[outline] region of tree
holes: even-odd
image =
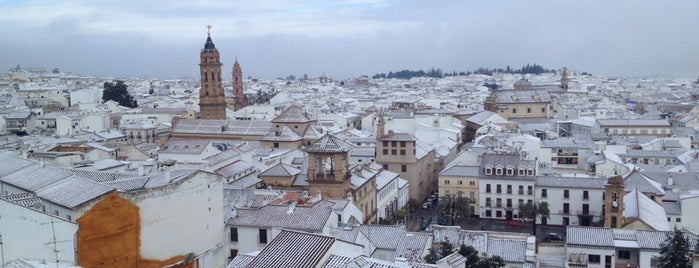
[[[439,202],[436,209],[440,216],[465,217],[469,217],[471,212],[469,203],[470,203],[469,198],[461,197],[443,196]],[[453,223],[453,217],[452,219],[452,225]]]
[[[462,244],[459,249],[458,253],[466,258],[465,268],[466,267],[476,267],[476,265],[478,265],[480,259],[478,256],[478,251],[473,247]]]
[[[488,258],[480,258],[476,249],[471,246],[466,246],[462,244],[458,252],[458,253],[466,258],[465,267],[472,268],[495,268],[504,267],[505,265],[504,259],[499,256],[495,255]]]
[[[118,102],[119,105],[128,107],[132,108],[136,108],[138,105],[136,100],[129,94],[127,85],[125,85],[123,81],[117,80],[116,83],[105,82],[103,86],[104,89],[102,99],[104,101],[112,100]]]
[[[454,249],[453,246],[448,239],[443,240],[445,241],[440,242],[439,255],[439,257],[440,259],[445,257],[448,256],[453,253]]]
[[[664,268],[687,268],[692,267],[692,253],[690,247],[690,243],[687,237],[678,229],[675,227],[673,231],[668,233],[665,241],[661,245],[660,256],[656,258],[657,263],[657,267]]]
[[[520,218],[531,219],[533,228],[533,235],[536,235],[536,221],[538,217],[545,218],[549,218],[550,212],[547,202],[535,202],[537,203],[530,202],[520,204],[519,209],[519,214]]]
[[[497,256],[492,256],[488,258],[482,259],[481,259],[476,267],[481,268],[496,268],[505,267],[506,265],[504,260],[502,257],[495,255]]]
[[[434,247],[432,247],[428,250],[428,254],[424,257],[424,261],[429,264],[434,264],[439,260],[439,256],[438,256]]]
[[[420,209],[421,205],[420,201],[414,198],[410,198],[408,202],[408,207],[410,212],[413,212],[419,209]]]

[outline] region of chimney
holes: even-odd
[[[286,212],[287,214],[291,214],[293,213],[297,203],[295,200],[294,202],[292,202],[289,206],[287,211]]]
[[[674,184],[674,180],[672,176],[669,176],[667,179],[667,185],[669,186],[673,186]]]

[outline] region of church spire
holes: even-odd
[[[204,47],[200,53],[200,72],[201,78],[200,101],[200,119],[226,119],[226,110],[225,97],[223,87],[221,80],[221,70],[220,55],[213,43],[210,36],[211,25],[208,25],[207,40]]]

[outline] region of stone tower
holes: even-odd
[[[621,228],[624,224],[623,212],[624,208],[623,198],[624,194],[624,179],[620,176],[617,175],[608,179],[607,183],[605,184],[604,217],[604,227],[613,228]]]
[[[561,87],[563,91],[568,91],[569,80],[568,75],[567,68],[564,68],[562,73],[561,76],[560,83],[561,83],[560,87]]]
[[[381,138],[385,135],[385,123],[382,112],[381,111],[378,115],[377,132],[377,137],[376,135],[377,140]]]
[[[309,194],[315,194],[320,192],[323,198],[346,198],[351,191],[350,186],[349,153],[353,145],[331,135],[326,135],[315,143],[312,144],[305,149],[308,154],[308,172]]]
[[[210,37],[210,25],[209,30],[204,48],[200,51],[200,72],[201,78],[200,101],[200,119],[226,119],[226,105],[224,92],[221,77],[221,68],[220,55]]]
[[[239,63],[236,58],[234,64],[232,74],[232,82],[235,96],[236,100],[236,110],[243,108],[245,105],[245,100],[243,88],[242,70]]]

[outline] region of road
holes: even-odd
[[[531,234],[532,230],[531,223],[525,223],[523,227],[517,228],[508,227],[505,220],[482,219],[476,218],[460,218],[456,217],[453,222],[453,225],[457,225],[466,230],[481,230],[526,233]],[[434,207],[426,209],[421,209],[414,212],[407,218],[407,224],[406,228],[410,231],[420,231],[420,229],[431,224],[439,224],[439,217]],[[537,239],[543,242],[548,233],[557,233],[563,236],[565,235],[565,228],[561,226],[537,225]],[[448,218],[443,221],[444,225],[452,225],[452,218]]]

